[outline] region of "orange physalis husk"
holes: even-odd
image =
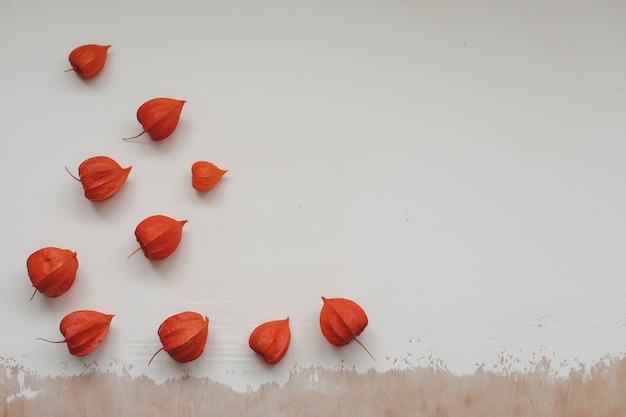
[[[72,251],[55,247],[45,247],[31,254],[27,260],[27,266],[28,274],[33,285],[36,289],[34,296],[37,290],[49,297],[57,297],[65,293],[73,284],[75,280],[78,267],[77,253]]]
[[[135,235],[141,247],[131,253],[130,257],[141,248],[147,258],[151,260],[161,260],[171,255],[177,249],[182,237],[182,228],[188,220],[177,220],[161,215],[155,215],[147,218],[140,222],[135,230]]]
[[[201,356],[204,350],[208,334],[209,318],[198,313],[186,311],[172,316],[166,319],[160,326],[158,330],[158,334],[163,346],[153,355],[148,364],[149,365],[158,353],[164,350],[177,362],[184,363],[192,361]]]
[[[60,324],[60,330],[64,337],[64,341],[52,341],[41,338],[38,339],[53,343],[66,343],[70,353],[75,356],[84,356],[96,349],[105,338],[109,331],[111,321],[114,315],[110,315],[91,310],[79,310],[66,315],[62,320]]]
[[[227,171],[219,168],[211,162],[203,161],[197,161],[191,166],[192,176],[192,185],[197,191],[204,192],[208,191],[215,187]]]
[[[267,364],[274,364],[279,362],[286,354],[290,344],[291,335],[289,325],[289,316],[286,319],[267,322],[260,325],[254,329],[249,338],[249,344],[250,348],[262,357]]]
[[[353,301],[343,298],[329,298],[321,297],[324,303],[320,315],[320,327],[325,338],[333,345],[338,347],[345,345],[354,340],[365,349],[366,352],[374,359],[369,351],[356,337],[365,329],[368,324],[368,319],[366,314],[362,308]]]
[[[102,69],[105,63],[107,57],[107,53],[111,45],[101,46],[103,45],[90,44],[80,46],[73,50],[69,55],[69,59],[72,69],[66,71],[75,71],[79,77],[86,80],[95,77]]]
[[[72,174],[66,169],[73,178],[82,183],[84,190],[85,197],[91,201],[102,201],[108,199],[119,191],[125,183],[132,167],[122,168],[117,162],[110,158],[105,156],[96,156],[88,159],[81,163],[78,170],[79,176],[78,178]]]
[[[134,139],[146,133],[155,141],[160,141],[165,139],[173,133],[177,126],[185,101],[168,98],[156,98],[146,102],[140,106],[137,112],[137,118],[144,130],[138,135],[128,138],[123,139],[128,140]]]

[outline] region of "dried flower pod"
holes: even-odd
[[[132,167],[122,168],[117,162],[110,158],[105,156],[95,156],[88,159],[81,163],[78,170],[79,178],[72,174],[66,169],[73,178],[82,183],[84,190],[85,197],[91,201],[102,201],[108,199],[119,191],[125,183]]]
[[[44,247],[31,254],[28,258],[26,263],[29,277],[33,285],[36,289],[34,294],[38,291],[49,297],[57,297],[65,293],[73,284],[75,280],[78,267],[77,253],[72,251],[55,247]]]
[[[173,133],[177,126],[185,101],[168,98],[156,98],[146,102],[140,106],[137,112],[137,118],[144,130],[137,135],[129,138],[124,138],[124,140],[129,140],[134,139],[146,133],[155,141],[160,141],[165,139]]]
[[[52,341],[40,338],[38,339],[54,343],[67,343],[70,354],[77,356],[84,356],[91,352],[100,345],[107,335],[109,331],[111,321],[114,315],[110,315],[91,310],[79,310],[66,315],[62,320],[60,324],[60,330],[65,339],[62,341]]]
[[[197,191],[204,192],[208,191],[215,187],[227,171],[219,168],[211,162],[203,161],[197,161],[191,166],[192,176],[192,185]]]
[[[182,363],[190,362],[201,356],[204,350],[208,334],[209,318],[198,313],[186,311],[172,316],[166,319],[160,326],[158,330],[158,334],[163,346],[153,355],[148,364],[149,365],[158,353],[164,350],[176,361]]]
[[[69,71],[74,70],[79,77],[85,80],[92,78],[99,74],[105,63],[107,57],[107,53],[111,45],[101,46],[103,45],[87,44],[76,48],[69,54],[69,60],[72,67]]]
[[[262,356],[266,363],[271,364],[278,363],[286,354],[290,344],[291,335],[289,325],[289,316],[286,319],[267,322],[260,325],[254,329],[249,338],[249,345],[251,349]]]
[[[182,237],[182,228],[188,220],[177,220],[161,215],[155,215],[147,218],[140,222],[135,230],[135,234],[140,247],[129,256],[130,257],[141,248],[147,258],[151,260],[161,260],[171,255],[177,249]]]
[[[366,314],[362,308],[355,302],[344,298],[329,298],[322,297],[323,305],[320,315],[320,327],[325,338],[333,345],[338,347],[345,345],[354,340],[365,349],[368,354],[374,359],[374,358],[364,345],[356,338],[368,325],[368,319]]]

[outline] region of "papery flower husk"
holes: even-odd
[[[137,118],[144,130],[140,135],[147,132],[151,139],[155,141],[160,141],[166,139],[173,133],[177,126],[185,101],[168,98],[156,98],[146,102],[140,106],[137,112]]]
[[[188,220],[176,220],[166,216],[160,215],[155,215],[147,218],[138,224],[135,230],[135,234],[138,242],[146,257],[151,260],[161,260],[171,255],[178,247],[182,238],[182,228]]]
[[[267,322],[260,325],[254,329],[249,338],[249,345],[251,349],[261,356],[266,363],[271,364],[275,364],[282,360],[286,353],[290,345],[291,333],[289,327],[289,316],[286,319]]]
[[[192,173],[192,185],[195,190],[202,192],[207,192],[216,186],[220,181],[227,170],[222,170],[213,163],[205,161],[198,161],[193,164],[191,169]]]
[[[26,263],[29,277],[34,287],[40,292],[49,297],[57,297],[68,291],[74,283],[78,267],[77,253],[67,249],[63,249],[55,247],[44,247],[31,254],[28,258]]]
[[[110,158],[105,156],[96,156],[86,159],[79,167],[79,180],[83,185],[85,197],[91,201],[97,202],[105,200],[111,197],[119,191],[125,183],[132,168],[132,166],[123,169],[117,162]]]
[[[158,330],[159,337],[163,345],[163,349],[176,361],[180,363],[186,363],[194,360],[201,356],[204,350],[208,334],[209,318],[198,313],[187,311],[172,316],[166,319],[160,326]]]
[[[78,76],[85,80],[93,78],[100,73],[103,68],[106,61],[108,50],[112,45],[106,45],[88,44],[77,47],[70,53],[68,58],[73,70],[75,71]]]
[[[347,344],[353,340],[365,329],[368,324],[368,319],[366,314],[362,308],[353,301],[343,298],[330,298],[321,297],[324,303],[320,315],[320,327],[325,338],[334,346],[342,346]]]
[[[111,321],[114,315],[104,314],[97,311],[89,310],[80,310],[69,314],[63,318],[60,324],[60,330],[64,337],[70,353],[75,356],[83,356],[93,351],[106,337],[109,331]]]

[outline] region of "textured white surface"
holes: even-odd
[[[540,2],[456,1],[205,1],[0,1],[0,158],[1,220],[0,307],[1,357],[13,358],[45,375],[81,371],[96,363],[160,379],[187,373],[209,377],[240,389],[263,382],[286,380],[291,370],[313,366],[384,370],[420,365],[444,365],[456,373],[472,372],[476,366],[524,369],[544,355],[558,371],[623,353],[626,336],[625,232],[626,122],[626,4],[619,1]],[[163,354],[148,369],[147,360],[159,346],[155,327],[169,315],[189,308],[211,316],[208,346],[200,361],[180,367]],[[53,301],[39,294],[28,303],[32,289],[25,270],[27,255],[45,245],[77,250],[80,264],[78,279],[69,293]],[[337,351],[322,339],[317,322],[322,296],[350,298],[363,305],[371,320],[361,339],[378,359],[374,363],[356,343]],[[57,338],[59,321],[67,312],[87,308],[116,314],[109,337],[97,351],[83,359],[72,358],[64,347],[36,341],[35,337]],[[134,168],[124,189],[109,201],[95,204],[83,199],[81,187],[65,173],[93,155],[106,155]],[[139,221],[154,213],[187,220],[180,249],[168,260],[152,264],[140,254],[125,260],[136,247],[133,231]],[[141,131],[134,115],[139,104],[157,96],[187,100],[177,132],[163,143],[153,143],[146,137],[129,144],[120,139]],[[294,342],[282,364],[264,368],[247,347],[247,335],[258,323],[290,316]],[[112,44],[106,67],[99,77],[87,83],[68,72],[67,56],[74,47],[88,43]],[[219,185],[207,195],[198,195],[190,186],[190,164],[204,158],[229,171]]]

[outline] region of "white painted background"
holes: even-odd
[[[626,203],[626,4],[622,1],[284,1],[0,1],[0,250],[0,354],[44,375],[102,369],[144,374],[156,380],[187,374],[211,378],[240,389],[271,381],[284,382],[292,371],[313,366],[385,370],[418,366],[444,366],[456,373],[474,372],[478,363],[489,369],[529,369],[544,355],[557,373],[624,352],[626,338],[625,223]],[[181,367],[163,353],[147,368],[148,359],[160,346],[155,330],[164,318],[186,309],[208,314],[211,320],[206,353],[197,361]],[[29,254],[46,245],[77,250],[80,264],[75,286],[61,298],[34,297],[24,264]],[[337,350],[323,340],[317,322],[322,296],[352,298],[366,309],[371,321],[361,339],[378,359],[374,363],[356,343]],[[59,338],[58,323],[65,314],[81,308],[116,314],[107,341],[83,360],[69,356],[66,347],[37,341],[35,337]],[[97,205],[84,199],[81,187],[63,169],[75,171],[84,158],[104,154],[133,169],[123,190],[109,201]],[[167,260],[153,264],[140,254],[125,260],[136,247],[135,224],[153,213],[188,220],[178,252]],[[120,139],[142,130],[135,118],[136,107],[155,96],[187,100],[177,132],[162,144],[145,137],[129,144]],[[291,316],[293,345],[281,365],[264,368],[247,346],[248,334],[258,323]],[[98,78],[86,83],[70,72],[67,54],[84,43],[112,44],[106,66]],[[199,195],[190,186],[190,165],[201,158],[230,171],[209,195]]]

